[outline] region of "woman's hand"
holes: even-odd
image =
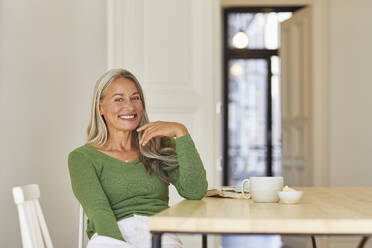
[[[163,136],[170,137],[177,137],[177,138],[185,135],[189,133],[187,129],[183,124],[175,122],[174,122],[155,121],[157,122],[150,122],[136,129],[137,133],[143,131],[143,133],[139,142],[143,147],[147,144],[150,139],[154,138],[165,137]]]

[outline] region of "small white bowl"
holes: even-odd
[[[298,202],[301,198],[303,193],[303,191],[281,191],[277,193],[280,199],[280,203],[290,204],[294,204]]]

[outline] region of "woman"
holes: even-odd
[[[151,239],[148,224],[148,217],[168,208],[168,189],[169,183],[173,184],[180,195],[187,199],[200,199],[205,195],[207,188],[206,174],[202,162],[186,127],[180,123],[159,121],[155,122],[149,122],[142,88],[135,76],[126,70],[114,69],[105,73],[96,83],[91,113],[91,118],[88,128],[88,139],[86,144],[69,153],[68,164],[73,192],[81,204],[88,218],[87,232],[89,240],[87,248],[126,247],[150,247]],[[167,234],[162,237],[162,247],[182,247],[182,243],[176,235]]]

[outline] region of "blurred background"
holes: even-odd
[[[138,77],[144,89],[150,121],[163,120],[182,122],[187,126],[198,148],[207,171],[210,188],[220,185],[239,185],[242,179],[255,175],[284,175],[285,183],[291,186],[371,186],[372,162],[369,141],[372,136],[372,118],[367,109],[372,104],[370,70],[372,35],[370,30],[372,2],[368,0],[163,0],[16,0],[0,0],[0,124],[3,140],[0,144],[0,210],[3,216],[0,226],[0,247],[21,247],[21,241],[17,212],[11,193],[13,186],[38,183],[41,190],[41,204],[55,247],[77,247],[79,205],[72,193],[67,166],[68,153],[85,142],[93,88],[98,77],[108,69],[120,67],[130,70]],[[271,236],[228,236],[222,237],[209,235],[209,247],[307,247],[311,242],[306,238]],[[323,239],[319,247],[355,247],[360,238],[339,237]],[[201,237],[197,235],[182,235],[186,247],[201,247]],[[172,188],[170,205],[182,200]]]

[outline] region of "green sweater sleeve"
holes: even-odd
[[[89,158],[88,158],[82,153],[75,151],[69,154],[68,160],[68,164],[72,187],[74,194],[82,206],[89,220],[93,222],[96,232],[100,235],[107,236],[124,241],[116,220],[116,218],[112,210],[111,206],[98,178],[96,170]]]
[[[169,173],[170,177],[174,180],[172,183],[175,187],[181,196],[187,199],[194,200],[198,200],[204,197],[207,191],[208,184],[206,177],[206,172],[199,154],[191,137],[189,133],[186,135],[175,139],[177,156],[178,156],[179,167],[175,170]]]

